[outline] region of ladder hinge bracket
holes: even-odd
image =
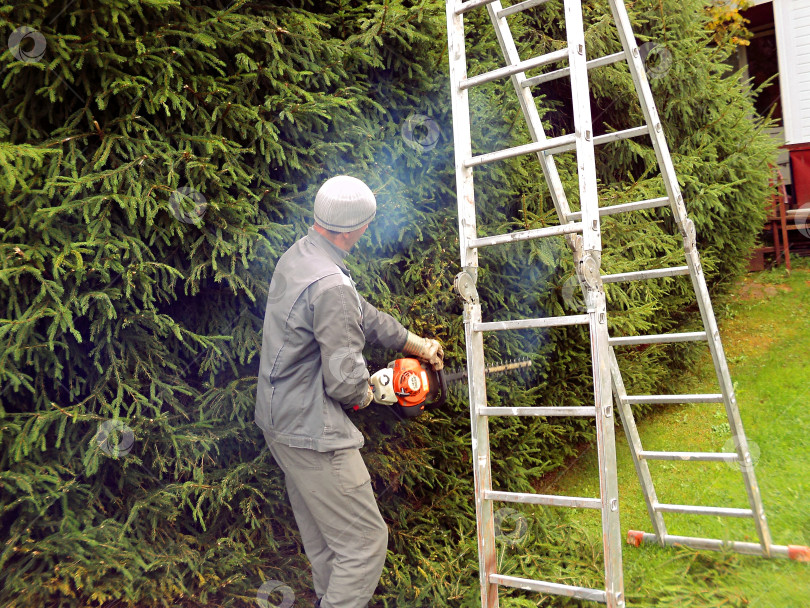
[[[597,251],[588,251],[580,260],[580,271],[582,279],[585,283],[589,290],[598,290],[602,287],[601,274],[600,276],[601,254]]]
[[[454,282],[454,288],[460,296],[468,305],[475,305],[479,303],[479,298],[476,286],[476,280],[474,276],[476,268],[468,268],[456,275]]]

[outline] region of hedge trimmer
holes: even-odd
[[[402,417],[413,418],[427,410],[439,408],[445,404],[448,396],[448,386],[453,383],[464,381],[468,374],[466,370],[450,372],[446,374],[444,370],[435,370],[429,363],[413,358],[401,358],[389,363],[388,367],[380,370],[373,374],[369,381],[372,387],[374,402],[394,407]],[[489,366],[484,370],[487,375],[501,373],[512,370],[531,366],[529,359]]]

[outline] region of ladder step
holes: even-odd
[[[510,158],[526,154],[552,150],[576,143],[576,134],[569,134],[548,139],[498,151],[475,156],[463,162],[465,167],[472,167],[496,161]]]
[[[477,414],[483,416],[587,416],[595,416],[596,411],[594,407],[483,407],[477,409]]]
[[[649,128],[645,125],[625,130],[593,137],[593,142],[594,146],[649,134]],[[554,151],[554,153],[567,152],[575,149],[575,145],[571,144],[567,144]],[[546,152],[546,154],[550,154],[550,152]]]
[[[570,75],[570,68],[566,67],[548,73],[528,78],[520,84],[524,87],[530,87],[559,79]],[[586,64],[588,70],[603,66],[612,64],[622,60],[626,57],[623,51],[614,54],[590,60]],[[499,16],[504,12],[516,7],[520,5],[516,5],[499,12]]]
[[[717,462],[728,462],[730,463],[739,461],[736,453],[721,453],[699,452],[679,452],[647,451],[643,450],[638,452],[638,456],[647,460],[692,461]]]
[[[472,327],[473,331],[502,331],[523,329],[555,327],[585,324],[589,324],[589,315],[585,314],[579,315],[568,315],[564,316],[514,320],[510,321],[490,322],[474,323]]]
[[[481,6],[485,6],[488,4],[492,4],[496,0],[470,0],[467,2],[462,2],[460,6],[454,11],[456,15],[462,15],[468,11],[470,11]]]
[[[550,0],[524,0],[524,1],[502,9],[496,13],[499,19],[501,18],[544,4]]]
[[[663,544],[667,546],[685,546],[703,550],[726,551],[733,551],[743,554],[762,556],[768,556],[762,545],[758,543],[703,538],[673,535],[666,534],[663,538]],[[806,553],[807,547],[795,545],[775,545],[771,544],[769,557],[777,557],[802,561],[808,561],[800,558]],[[654,534],[631,530],[628,534],[628,542],[638,547],[642,542],[652,544],[659,544],[659,538]]]
[[[684,394],[682,395],[648,395],[626,396],[625,401],[629,404],[666,404],[689,403],[718,403],[723,402],[723,394]]]
[[[496,0],[470,0],[466,2],[461,3],[459,7],[455,9],[454,13],[457,15],[463,14],[471,10],[490,4]]]
[[[753,518],[754,514],[751,509],[729,508],[704,506],[663,504],[659,503],[653,505],[654,510],[658,512],[666,512],[687,514],[708,515],[745,518]]]
[[[487,490],[482,494],[485,500],[560,507],[601,509],[602,505],[601,500],[596,498],[562,496],[556,495],[548,495],[528,493],[518,493]]]
[[[660,197],[658,198],[600,208],[599,213],[600,217],[635,211],[645,209],[661,207],[668,205],[669,201],[668,197]],[[582,212],[572,212],[567,215],[568,221],[578,221],[582,219]]]
[[[658,269],[642,271],[630,272],[607,275],[602,275],[602,279],[603,283],[610,283],[634,281],[645,280],[657,278],[687,275],[690,273],[689,266],[679,266],[675,267]]]
[[[598,145],[631,138],[638,137],[644,135],[649,135],[649,128],[645,125],[594,137],[594,145]]]
[[[662,334],[641,336],[609,337],[609,344],[613,346],[666,343],[697,341],[704,341],[708,339],[705,331],[699,332],[691,332]]]
[[[490,583],[542,593],[569,597],[603,603],[607,603],[607,595],[606,591],[541,581],[498,574],[489,574],[489,581]]]
[[[552,63],[561,61],[568,58],[568,49],[566,48],[542,55],[484,73],[476,76],[463,79],[459,82],[459,89],[463,90],[516,74],[522,72]]]
[[[582,232],[584,227],[580,221],[561,225],[515,232],[506,234],[493,236],[470,239],[468,242],[470,247],[476,248],[535,239],[557,236],[573,233]]]

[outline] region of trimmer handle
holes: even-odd
[[[448,387],[445,375],[443,369],[435,370],[431,364],[423,362],[422,366],[429,373],[433,373],[438,382],[430,383],[437,390],[431,390],[428,396],[429,398],[425,403],[425,409],[431,410],[441,408],[446,404],[448,396]]]

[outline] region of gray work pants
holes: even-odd
[[[268,445],[276,461],[284,472],[287,492],[311,567],[315,592],[321,600],[320,608],[365,608],[376,589],[383,567],[387,550],[388,530],[376,503],[367,469],[358,449],[350,449],[325,452],[290,447],[268,439]]]

